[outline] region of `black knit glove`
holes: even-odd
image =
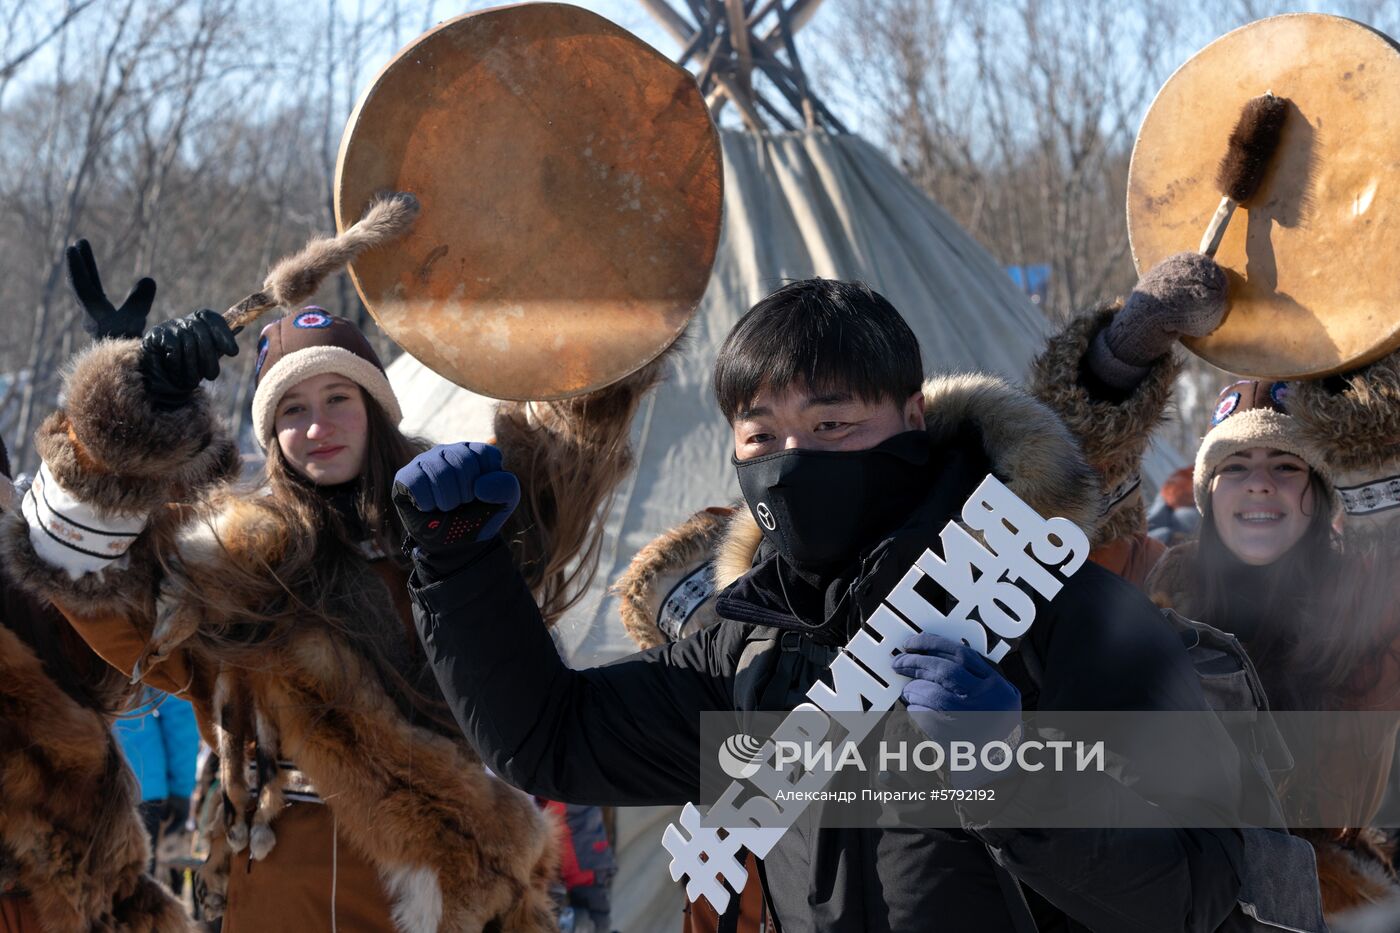
[[[120,308],[115,308],[105,294],[90,245],[84,238],[65,250],[69,285],[87,315],[83,328],[95,339],[132,339],[141,337],[157,290],[156,282],[148,277],[140,278]]]
[[[160,411],[172,411],[188,403],[201,381],[217,379],[221,357],[237,355],[236,331],[231,330],[221,315],[209,309],[201,309],[188,316],[164,322],[152,329],[142,341],[139,368],[154,406]]]

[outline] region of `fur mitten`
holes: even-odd
[[[1145,378],[1152,363],[1168,353],[1181,336],[1206,336],[1220,325],[1226,310],[1227,287],[1225,274],[1212,259],[1200,253],[1187,252],[1168,257],[1142,277],[1109,327],[1099,333],[1090,348],[1088,363],[1096,376],[1112,387],[1129,391]]]
[[[1146,532],[1146,517],[1139,482],[1142,460],[1154,429],[1162,422],[1180,367],[1179,355],[1168,353],[1144,370],[1142,378],[1120,396],[1104,397],[1085,379],[1090,351],[1096,340],[1124,310],[1113,304],[1072,320],[1058,333],[1052,336],[1030,368],[1030,388],[1035,397],[1050,407],[1067,426],[1100,476],[1104,512],[1091,538],[1094,547]]]
[[[1291,383],[1286,405],[1323,457],[1345,508],[1344,535],[1353,541],[1375,543],[1385,539],[1400,554],[1400,349],[1377,361],[1338,378]]]

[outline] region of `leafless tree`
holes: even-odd
[[[268,265],[316,233],[334,232],[331,187],[340,133],[371,69],[437,17],[435,0],[362,3],[355,10],[333,0],[318,10],[268,0],[66,0],[66,6],[41,18],[25,2],[0,2],[10,30],[0,36],[0,207],[12,222],[0,231],[0,296],[9,312],[0,323],[0,429],[21,469],[33,468],[29,439],[39,419],[55,405],[61,363],[87,339],[80,326],[81,312],[64,284],[63,247],[81,236],[92,240],[110,297],[119,303],[137,276],[151,274],[160,284],[153,322],[204,307],[225,308],[258,286]],[[252,380],[252,352],[233,360],[216,388],[235,427],[243,427]],[[369,324],[349,282],[343,277],[324,288],[322,302]],[[282,36],[305,36],[296,56],[288,56]],[[386,357],[392,345],[369,326]]]
[[[1126,228],[1125,201],[1128,164],[1137,130],[1155,92],[1175,68],[1209,41],[1245,23],[1291,9],[1283,0],[1201,0],[1188,4],[1151,0],[848,0],[817,29],[845,68],[822,70],[824,94],[862,117],[858,122],[884,145],[903,169],[1005,265],[1044,265],[1050,273],[1044,312],[1055,321],[1127,292],[1136,280]],[[1226,375],[1193,358],[1179,396],[1181,415],[1167,435],[1181,450],[1193,450]],[[1328,11],[1352,17],[1394,34],[1400,10],[1383,0],[1330,3]]]

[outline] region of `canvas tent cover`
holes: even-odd
[[[711,368],[719,347],[743,311],[787,280],[817,276],[866,280],[902,311],[921,343],[926,372],[988,370],[1019,381],[1051,328],[995,260],[870,144],[855,136],[815,132],[773,135],[723,131],[725,214],[718,254],[707,291],[667,381],[642,404],[633,431],[638,468],[621,487],[608,521],[602,556],[593,589],[558,626],[557,639],[573,667],[592,666],[634,651],[606,589],[641,546],[701,508],[735,502],[739,493],[731,464],[732,437],[712,398]],[[621,817],[619,855],[623,863],[615,893],[615,926],[623,931],[679,929],[680,894],[668,877],[659,837],[666,820],[654,811],[637,811]],[[459,389],[405,354],[389,367],[389,377],[404,407],[404,430],[441,442],[489,439],[494,401]],[[1158,448],[1149,459],[1148,476],[1158,483],[1184,459]]]

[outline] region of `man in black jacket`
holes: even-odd
[[[880,565],[874,556],[935,534],[990,472],[1044,516],[1065,515],[1087,526],[1098,507],[1096,480],[1057,420],[1024,394],[989,376],[924,381],[917,340],[894,308],[865,285],[811,279],[784,286],[741,319],[719,354],[715,382],[719,406],[733,427],[736,470],[750,510],[722,546],[716,562],[719,587],[709,606],[719,620],[694,636],[585,671],[564,666],[505,547],[494,534],[519,495],[496,450],[477,444],[434,448],[400,471],[395,498],[416,546],[413,594],[420,635],[457,722],[495,773],[532,794],[570,802],[621,805],[675,804],[699,797],[701,713],[792,709],[861,626],[860,599]],[[969,807],[961,828],[818,829],[816,807],[765,858],[765,888],[783,931],[1216,930],[1236,907],[1242,854],[1240,833],[1216,829],[1011,830],[994,827]],[[1086,565],[1040,611],[1022,647],[995,666],[944,640],[919,636],[907,645],[905,699],[912,707],[975,709],[979,696],[1012,717],[1022,710],[1205,710],[1200,685],[1179,642],[1136,589],[1096,566]],[[1134,789],[1106,778],[1097,789],[1118,813],[1149,809],[1139,792],[1155,791],[1148,773]],[[1231,764],[1208,756],[1200,763],[1217,787],[1231,787]],[[969,677],[996,689],[969,693]]]

